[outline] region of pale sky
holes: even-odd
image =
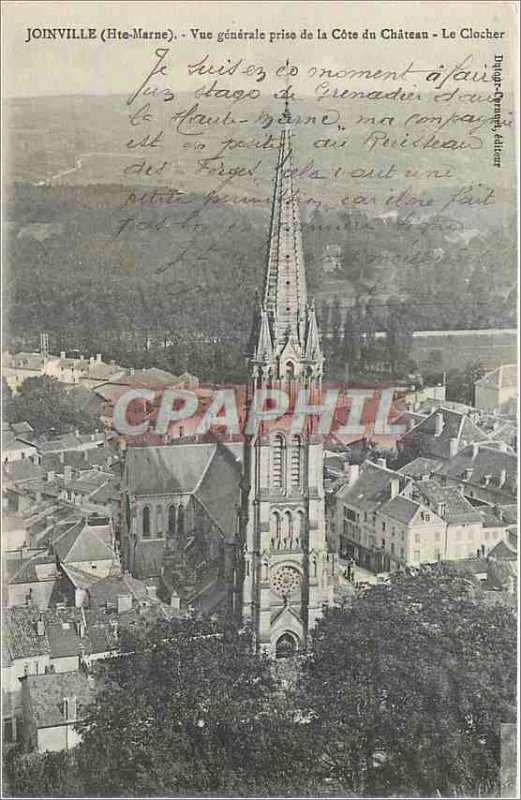
[[[170,68],[177,90],[190,90],[195,84],[187,75],[186,65],[192,60],[210,54],[214,63],[242,57],[249,63],[261,63],[273,72],[288,56],[294,64],[349,68],[402,68],[413,59],[425,64],[427,57],[432,59],[432,68],[449,59],[455,61],[467,52],[486,63],[498,50],[509,58],[505,68],[509,75],[517,74],[517,26],[518,4],[513,2],[397,2],[287,2],[270,2],[4,2],[2,6],[3,70],[3,96],[37,96],[59,94],[125,94],[149,69],[156,46],[170,46]],[[367,27],[377,32],[377,40],[319,40],[279,41],[271,45],[267,41],[222,43],[192,40],[190,28],[218,31],[240,27],[248,31],[257,28],[267,31],[294,30],[298,33],[305,27],[315,32],[318,27],[330,33],[334,27],[362,32]],[[179,32],[179,38],[170,44],[146,41],[86,41],[40,40],[26,43],[28,28],[57,28],[97,28],[98,36],[102,29],[112,26],[122,30],[171,28]],[[427,41],[383,41],[379,31],[385,27],[438,32],[439,38]],[[460,40],[458,32],[463,26],[481,30],[487,28],[507,31],[501,40],[476,39]],[[456,40],[442,41],[441,27],[457,31]],[[271,91],[273,86],[264,81],[260,91]],[[300,85],[298,89],[304,95],[308,86]]]

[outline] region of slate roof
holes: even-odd
[[[130,492],[138,496],[178,493],[189,493],[195,490],[209,466],[217,448],[216,443],[204,443],[200,444],[190,444],[141,447],[128,447],[125,462],[125,484]]]
[[[145,601],[150,604],[154,604],[160,601],[149,594],[147,590],[147,585],[142,581],[138,580],[128,573],[124,573],[119,575],[109,576],[95,582],[89,587],[88,592],[89,598],[92,605],[100,607],[106,604],[117,604],[118,595],[130,594],[138,602]]]
[[[443,461],[425,457],[419,457],[398,469],[401,474],[414,478],[420,478],[426,474],[431,474],[439,469],[442,465]]]
[[[46,471],[40,466],[34,464],[29,458],[9,462],[3,465],[4,480],[15,483],[22,482],[43,480],[46,475]]]
[[[478,487],[485,487],[485,476],[490,474],[491,478],[488,487],[511,497],[515,497],[517,492],[517,455],[484,445],[479,445],[475,454],[472,446],[468,446],[463,449],[455,456],[444,464],[437,473],[438,476],[443,476]],[[506,480],[503,486],[499,488],[499,481],[503,468],[506,473]],[[472,475],[467,473],[466,469],[472,469]]]
[[[491,371],[475,382],[474,386],[496,388],[517,387],[518,383],[518,367],[516,363],[512,364],[502,365]]]
[[[34,430],[30,424],[26,421],[19,421],[21,422],[12,423],[11,428],[17,435],[24,436],[31,436],[34,432]]]
[[[436,513],[449,523],[455,524],[459,522],[465,522],[466,524],[477,523],[482,521],[480,513],[460,492],[457,488],[441,486],[433,480],[418,482],[413,491],[413,497],[417,494],[422,497],[428,506]],[[438,510],[438,504],[445,504],[445,510],[442,514]]]
[[[12,576],[7,580],[11,584],[22,584],[48,580],[53,580],[57,578],[58,574],[55,557],[47,553],[40,553],[32,557],[24,560],[13,566]]]
[[[78,522],[53,542],[53,548],[60,561],[65,562],[74,562],[108,560],[114,558],[115,554],[111,547],[108,546],[96,532],[95,527],[91,527],[82,520]]]
[[[407,444],[412,444],[417,450],[419,455],[434,458],[447,459],[450,455],[450,439],[457,440],[458,449],[464,446],[468,443],[484,441],[487,437],[466,415],[441,406],[434,411],[429,416],[403,435],[402,441]],[[437,415],[442,415],[443,424],[440,435],[436,436]]]
[[[380,507],[379,512],[394,519],[403,524],[408,525],[417,513],[420,508],[420,504],[408,498],[396,494],[395,497],[387,501]]]
[[[14,355],[13,364],[15,368],[29,369],[41,371],[43,368],[45,363],[45,359],[40,353],[33,353],[21,352]]]
[[[499,541],[495,546],[489,553],[489,557],[492,557],[498,560],[507,561],[517,561],[517,551],[515,547],[511,544],[505,541]]]
[[[92,681],[82,672],[65,672],[44,675],[30,676],[24,679],[25,687],[29,694],[32,716],[37,728],[53,727],[67,724],[64,712],[64,706],[63,701],[65,697],[76,697],[77,709],[77,718],[80,719],[84,710],[92,701],[94,697],[94,690]]]
[[[390,499],[390,484],[393,479],[400,479],[400,474],[366,460],[360,469],[358,480],[350,487],[345,480],[336,493],[338,498],[364,510],[374,510],[383,503]]]
[[[89,588],[92,584],[97,582],[100,580],[98,576],[86,572],[78,568],[62,563],[60,565],[60,569],[76,588],[83,589]]]

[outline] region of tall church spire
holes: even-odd
[[[308,305],[299,208],[298,203],[298,191],[295,185],[292,157],[291,115],[286,91],[285,108],[281,118],[282,126],[274,185],[264,293],[261,313],[263,317],[262,324],[256,328],[264,331],[262,338],[266,339],[266,324],[269,328],[271,348],[261,347],[259,341],[255,343],[253,358],[254,374],[269,375],[278,380],[287,375],[321,377],[323,358],[320,348],[314,312]],[[313,347],[307,345],[310,334],[313,339]],[[269,358],[262,357],[265,352],[270,352]]]

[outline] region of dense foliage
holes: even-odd
[[[57,380],[48,376],[28,378],[24,381],[16,395],[12,395],[7,388],[3,386],[3,407],[4,419],[10,423],[26,421],[31,425],[36,435],[62,434],[78,430],[81,433],[92,433],[99,427],[100,423],[91,417],[88,413],[77,408],[73,395],[67,393],[59,384]]]
[[[390,583],[367,588],[342,609],[329,610],[315,628],[309,655],[297,663],[279,662],[273,666],[264,658],[252,655],[249,632],[231,633],[224,639],[213,624],[194,620],[159,626],[144,633],[135,632],[123,640],[124,657],[107,662],[100,690],[82,726],[83,742],[72,754],[10,755],[7,772],[14,795],[173,796],[189,795],[248,796],[256,795],[429,796],[482,796],[496,791],[499,771],[500,723],[515,721],[516,661],[516,624],[513,612],[504,606],[485,604],[475,583],[459,575],[422,573],[414,576],[396,575]]]
[[[10,186],[6,214],[13,231],[5,268],[6,344],[27,349],[38,345],[40,331],[48,332],[52,351],[74,349],[89,354],[99,352],[127,366],[158,366],[180,373],[188,369],[212,380],[236,380],[245,374],[244,354],[252,319],[255,288],[262,289],[269,220],[267,210],[217,202],[206,214],[193,218],[185,208],[200,208],[201,196],[187,196],[182,203],[147,211],[146,220],[167,220],[159,230],[118,230],[131,213],[123,206],[131,188],[113,184],[85,186],[37,186],[19,183]],[[456,221],[438,220],[431,224],[413,224],[405,217],[382,219],[357,212],[331,211],[307,214],[302,225],[309,295],[316,296],[333,370],[357,369],[360,361],[371,367],[384,364],[397,371],[406,370],[412,330],[508,327],[515,325],[516,285],[515,225],[480,231],[459,230]],[[389,343],[374,338],[374,331],[387,331]],[[333,271],[326,265],[333,251]]]

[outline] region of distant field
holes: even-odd
[[[454,331],[440,331],[416,332],[413,337],[411,356],[417,362],[420,369],[427,369],[433,367],[443,370],[460,369],[470,362],[479,361],[487,371],[503,364],[517,362],[517,330],[508,330]]]

